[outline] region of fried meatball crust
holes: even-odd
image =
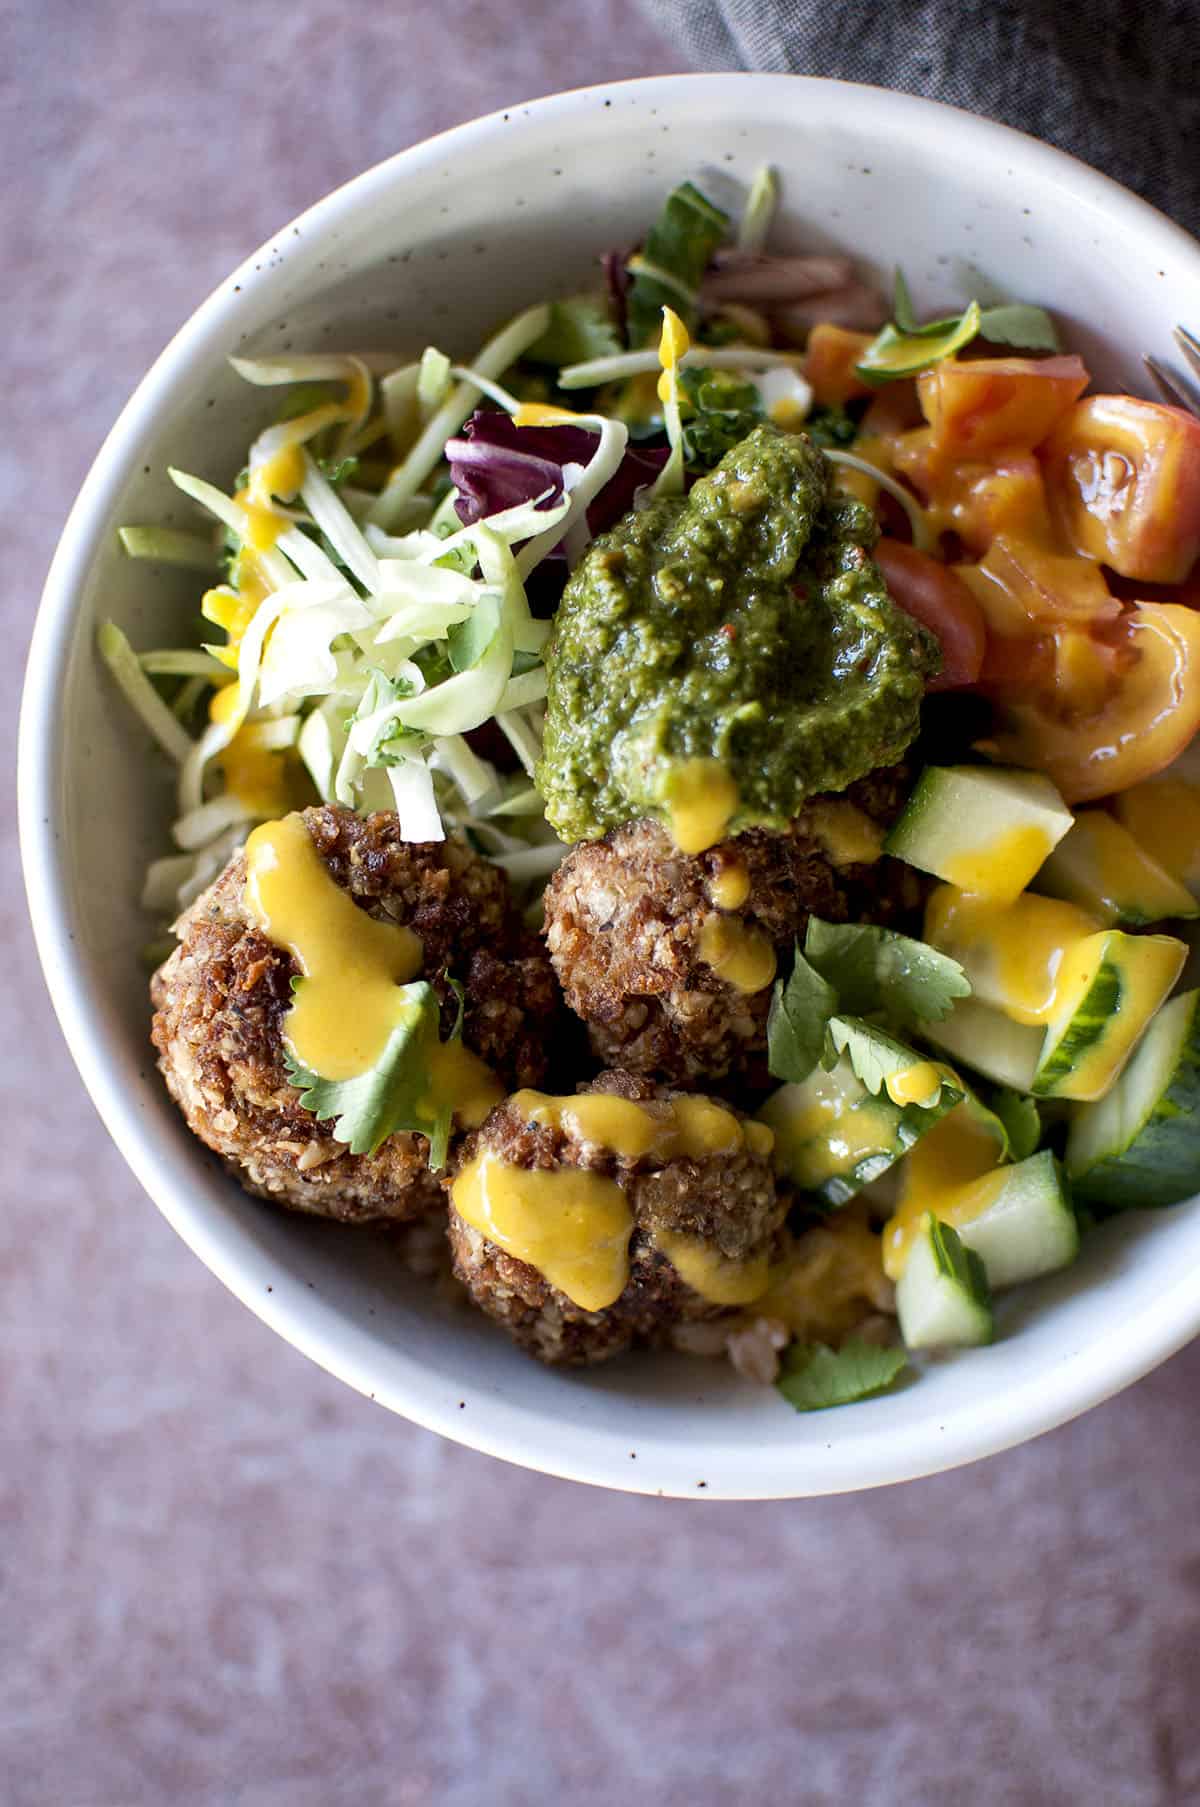
[[[604,1063],[692,1087],[724,1082],[746,1096],[769,1086],[765,1034],[772,988],[741,991],[716,972],[701,953],[705,925],[723,919],[770,943],[778,956],[790,950],[812,914],[833,922],[866,920],[915,927],[926,887],[914,870],[886,857],[837,863],[845,854],[828,832],[829,806],[852,810],[858,838],[881,845],[883,831],[899,813],[909,786],[905,768],[891,768],[865,778],[837,799],[816,799],[784,834],[753,829],[692,857],[679,852],[664,829],[651,821],[635,822],[572,850],[548,884],[544,935],[568,1004],[586,1023],[592,1051]],[[745,899],[728,905],[726,881],[735,873],[745,881]]]
[[[560,1129],[534,1123],[508,1098],[457,1148],[451,1164],[454,1175],[485,1149],[508,1164],[530,1169],[577,1168],[615,1179],[626,1195],[635,1224],[629,1246],[630,1278],[619,1298],[603,1311],[587,1312],[548,1282],[537,1269],[502,1250],[461,1218],[451,1202],[448,1231],[454,1271],[474,1302],[530,1354],[551,1365],[591,1365],[619,1355],[636,1342],[653,1339],[680,1322],[736,1315],[733,1309],[712,1304],[686,1284],[654,1240],[658,1228],[698,1238],[731,1261],[744,1261],[771,1250],[786,1214],[789,1200],[777,1193],[769,1153],[755,1151],[747,1144],[699,1159],[679,1157],[665,1161],[652,1154],[631,1159]],[[653,1114],[668,1118],[673,1100],[682,1094],[618,1070],[604,1074],[578,1089],[613,1094],[643,1105]]]
[[[167,1086],[193,1132],[217,1153],[247,1190],[291,1208],[349,1223],[383,1220],[406,1221],[443,1206],[443,1189],[428,1168],[426,1138],[415,1134],[393,1134],[374,1155],[353,1155],[301,1104],[284,1068],[282,1029],[298,964],[259,930],[244,909],[245,857],[240,853],[175,926],[181,943],[151,980],[152,1037]],[[555,977],[539,940],[521,929],[503,874],[454,837],[442,843],[405,843],[390,811],[364,818],[347,809],[319,807],[304,811],[305,826],[330,874],[370,916],[409,927],[422,938],[423,971],[443,1001],[443,1030],[448,1030],[457,1007],[446,977],[451,972],[465,992],[463,1039],[509,1086],[538,1085],[563,1041],[567,1019]]]

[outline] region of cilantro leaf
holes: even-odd
[[[997,1088],[989,1097],[988,1106],[1001,1123],[1007,1135],[1010,1158],[1015,1161],[1021,1161],[1034,1153],[1041,1138],[1042,1126],[1037,1104],[1034,1099],[1009,1088]]]
[[[956,999],[970,995],[971,987],[960,964],[922,941],[870,924],[833,924],[811,917],[807,926],[804,951],[808,961],[836,991],[841,1012],[854,1016],[865,1016],[880,1012],[899,1021],[919,1020],[938,1021],[947,1015]]]
[[[838,1005],[837,995],[830,984],[810,965],[797,944],[793,971],[786,981],[781,979],[775,983],[768,1019],[768,1066],[772,1075],[785,1081],[800,1082],[807,1078],[821,1059],[825,1048],[827,1026]]]
[[[1053,353],[1061,349],[1058,334],[1050,315],[1042,308],[1032,304],[1012,303],[985,308],[981,313],[980,335],[989,341],[1032,350],[1042,350]]]
[[[524,355],[530,362],[552,365],[556,368],[620,353],[623,349],[620,337],[602,297],[597,294],[581,294],[551,304],[549,322],[546,331]]]
[[[756,387],[733,374],[701,366],[682,369],[679,374],[685,409],[683,428],[684,455],[687,464],[709,470],[730,450],[765,419],[760,395]]]
[[[831,1046],[837,1054],[846,1056],[856,1077],[870,1093],[877,1094],[886,1087],[888,1079],[921,1064],[925,1057],[877,1025],[849,1015],[834,1015],[829,1022],[828,1029]],[[919,1108],[933,1108],[943,1102],[943,1095],[949,1090],[961,1096],[960,1089],[943,1076],[940,1091]]]
[[[627,264],[632,280],[628,298],[629,344],[636,349],[645,345],[661,329],[663,305],[670,305],[689,329],[694,322],[699,286],[713,254],[730,229],[729,216],[706,198],[691,182],[684,182],[669,194],[658,220],[648,232],[642,253]]]
[[[403,999],[397,1024],[376,1063],[364,1073],[347,1080],[326,1080],[301,1063],[285,1040],[284,1055],[289,1082],[301,1090],[300,1103],[321,1122],[334,1121],[333,1137],[348,1145],[351,1154],[374,1154],[389,1135],[413,1130],[428,1137],[430,1165],[434,1171],[445,1165],[452,1110],[450,1104],[437,1099],[432,1073],[433,1052],[439,1044],[439,1003],[433,988],[423,980],[397,988]],[[293,984],[297,991],[305,982],[302,978]]]
[[[824,448],[844,448],[850,446],[858,433],[858,422],[843,406],[818,404],[812,408],[804,423],[804,431],[816,446]]]
[[[906,1368],[909,1361],[903,1348],[881,1348],[860,1338],[850,1338],[837,1351],[821,1343],[791,1345],[785,1353],[777,1389],[797,1411],[821,1410],[852,1403],[886,1391]]]

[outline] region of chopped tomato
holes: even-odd
[[[1000,760],[1047,773],[1071,805],[1122,791],[1162,770],[1179,755],[1200,729],[1200,615],[1180,605],[1147,602],[1131,610],[1099,636],[1068,629],[1064,647],[1073,659],[1082,657],[1079,671],[1066,664],[1056,699],[1026,691],[1027,700],[1012,700],[1003,706],[1000,730],[982,749]]]
[[[981,556],[1001,533],[1044,544],[1051,542],[1051,527],[1041,467],[1031,452],[1000,452],[995,463],[952,459],[933,447],[932,430],[927,427],[902,435],[894,444],[892,456],[893,467],[907,478],[920,495],[937,531],[956,533],[968,550]]]
[[[909,544],[885,537],[879,541],[873,553],[893,598],[902,609],[934,634],[942,649],[942,669],[927,687],[932,691],[961,688],[977,681],[985,647],[986,633],[983,613],[969,590],[951,568]]]
[[[807,341],[803,372],[812,388],[815,401],[823,405],[836,406],[871,393],[870,387],[857,376],[855,367],[872,341],[873,335],[850,330],[831,323],[819,323],[812,328]]]
[[[1110,593],[1100,566],[1095,560],[1050,551],[1042,545],[1007,535],[998,535],[979,564],[955,567],[982,609],[992,632],[1015,635],[1049,631],[1060,625],[1094,626],[1115,621],[1121,614],[1121,603]]]
[[[1181,409],[1132,397],[1101,395],[1075,403],[1041,450],[1052,513],[1068,544],[1130,578],[1168,584],[1183,581],[1200,553],[1200,420]]]
[[[861,432],[890,441],[918,425],[922,419],[915,379],[895,380],[876,392],[861,421]]]
[[[945,359],[918,377],[920,403],[937,447],[960,458],[977,458],[980,454],[1002,448],[1029,450],[1041,443],[1086,387],[1090,376],[1077,355],[1037,359],[1011,358],[969,360]]]

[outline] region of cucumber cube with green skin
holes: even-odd
[[[1084,938],[1071,949],[1059,973],[1055,1015],[1047,1026],[1042,1054],[1030,1089],[1034,1095],[1060,1097],[1086,1102],[1102,1098],[1116,1080],[1140,1038],[1177,981],[1187,955],[1186,944],[1169,936],[1133,935],[1114,929]]]
[[[1200,1191],[1200,990],[1190,990],[1173,999],[1159,1011],[1119,1080],[1102,1100],[1082,1106],[1073,1118],[1066,1145],[1066,1170],[1078,1199],[1106,1211],[1170,1206]]]
[[[961,1242],[982,1259],[992,1290],[1026,1282],[1068,1266],[1076,1257],[1079,1246],[1078,1226],[1059,1164],[1050,1151],[1044,1150],[1000,1170],[979,1214],[955,1224]]]
[[[831,1210],[844,1204],[887,1170],[963,1098],[962,1088],[943,1082],[937,1100],[929,1106],[894,1104],[886,1093],[870,1094],[844,1057],[830,1073],[819,1067],[805,1081],[782,1085],[767,1101],[758,1115],[775,1133],[775,1168],[797,1187]]]
[[[920,1024],[921,1037],[955,1061],[994,1083],[1026,1094],[1030,1091],[1044,1041],[1044,1030],[1015,1022],[996,1009],[971,997],[957,1001],[948,1015],[941,1021]]]
[[[1073,826],[1036,876],[1034,887],[1040,894],[1070,901],[1110,926],[1139,927],[1172,918],[1185,919],[1200,916],[1200,902],[1175,878],[1147,854],[1126,827],[1102,809],[1090,809],[1077,815]]]
[[[904,1343],[911,1349],[982,1345],[991,1341],[995,1332],[988,1279],[980,1256],[965,1246],[956,1231],[927,1212],[920,1223],[896,1291],[897,1312]]]
[[[905,809],[885,841],[885,852],[961,888],[1005,902],[1018,896],[1072,826],[1073,816],[1049,778],[1030,772],[988,766],[927,767],[921,775]]]

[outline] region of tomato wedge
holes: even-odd
[[[918,377],[918,391],[923,412],[932,429],[933,443],[941,450],[961,458],[978,458],[980,454],[1002,448],[1027,451],[1040,444],[1088,385],[1089,373],[1078,356],[1054,356],[1039,359],[1009,358],[968,360],[946,359]]]
[[[1126,396],[1100,395],[1076,403],[1051,435],[1041,452],[1052,513],[1068,544],[1131,579],[1168,584],[1184,581],[1200,553],[1200,420],[1178,408]]]
[[[882,571],[890,593],[898,606],[933,633],[942,649],[942,669],[927,687],[931,691],[958,689],[977,682],[986,644],[985,616],[969,590],[953,570],[910,544],[884,537],[876,545],[873,556]]]
[[[1162,770],[1181,753],[1200,729],[1200,615],[1181,605],[1146,602],[1133,609],[1100,641],[1091,641],[1096,659],[1106,645],[1110,661],[1123,667],[1114,681],[1104,682],[1101,667],[1092,661],[1083,672],[1065,672],[1056,710],[1045,697],[1005,704],[999,733],[981,749],[1001,761],[1047,773],[1071,805],[1125,790]],[[1078,655],[1083,648],[1071,643],[1068,650]]]
[[[1036,542],[1001,534],[995,538],[980,563],[955,567],[984,612],[990,629],[999,634],[1052,631],[1060,625],[1098,626],[1118,620],[1122,612],[1121,603],[1111,595],[1099,563],[1090,559],[1054,552]]]
[[[810,330],[804,362],[804,372],[818,404],[835,406],[871,393],[870,386],[857,376],[855,367],[875,335],[853,331],[831,323],[819,323]]]

